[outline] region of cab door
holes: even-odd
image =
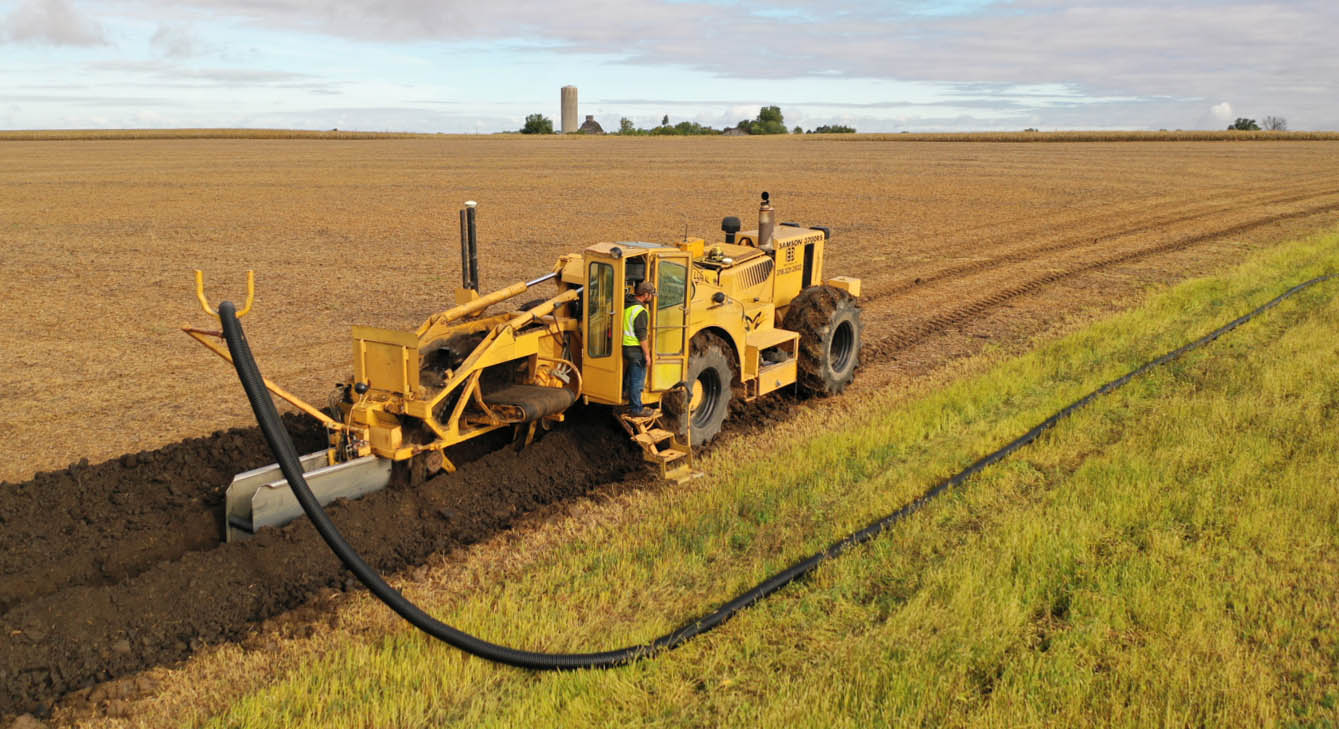
[[[687,330],[690,295],[689,271],[690,259],[686,252],[667,252],[656,255],[653,281],[657,291],[651,310],[650,325],[651,355],[648,374],[647,391],[662,392],[686,380],[688,363]]]
[[[608,404],[619,404],[622,400],[622,373],[621,321],[624,293],[624,262],[622,258],[594,256],[587,252],[585,261],[587,282],[583,298],[584,302],[583,321],[582,386],[583,394],[593,401]]]

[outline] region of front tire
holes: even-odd
[[[733,373],[725,345],[716,337],[706,336],[694,340],[686,378],[688,403],[685,419],[690,423],[690,447],[697,447],[708,443],[718,435],[728,412],[733,392],[732,385]]]
[[[783,328],[800,333],[798,371],[799,384],[810,393],[820,396],[840,394],[852,381],[858,364],[862,329],[860,318],[860,309],[855,300],[848,292],[829,286],[813,286],[804,290],[792,301],[783,321]]]

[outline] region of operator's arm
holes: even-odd
[[[642,311],[634,320],[634,333],[639,341],[639,345],[644,356],[644,361],[650,363],[650,351],[648,335],[648,315],[646,311]]]

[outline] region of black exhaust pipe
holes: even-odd
[[[461,254],[462,268],[462,288],[478,292],[480,283],[479,278],[477,244],[476,203],[472,201],[467,201],[464,209],[459,210],[460,224]]]
[[[462,288],[478,290],[471,284],[470,269],[469,240],[468,226],[466,210],[462,208],[459,212],[460,231]]]
[[[469,249],[469,264],[471,287],[477,293],[480,286],[478,260],[476,214],[476,202],[467,200],[466,207]]]

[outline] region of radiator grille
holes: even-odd
[[[752,287],[767,281],[773,270],[774,264],[770,258],[764,258],[759,261],[741,270],[738,276],[738,280],[743,287]]]

